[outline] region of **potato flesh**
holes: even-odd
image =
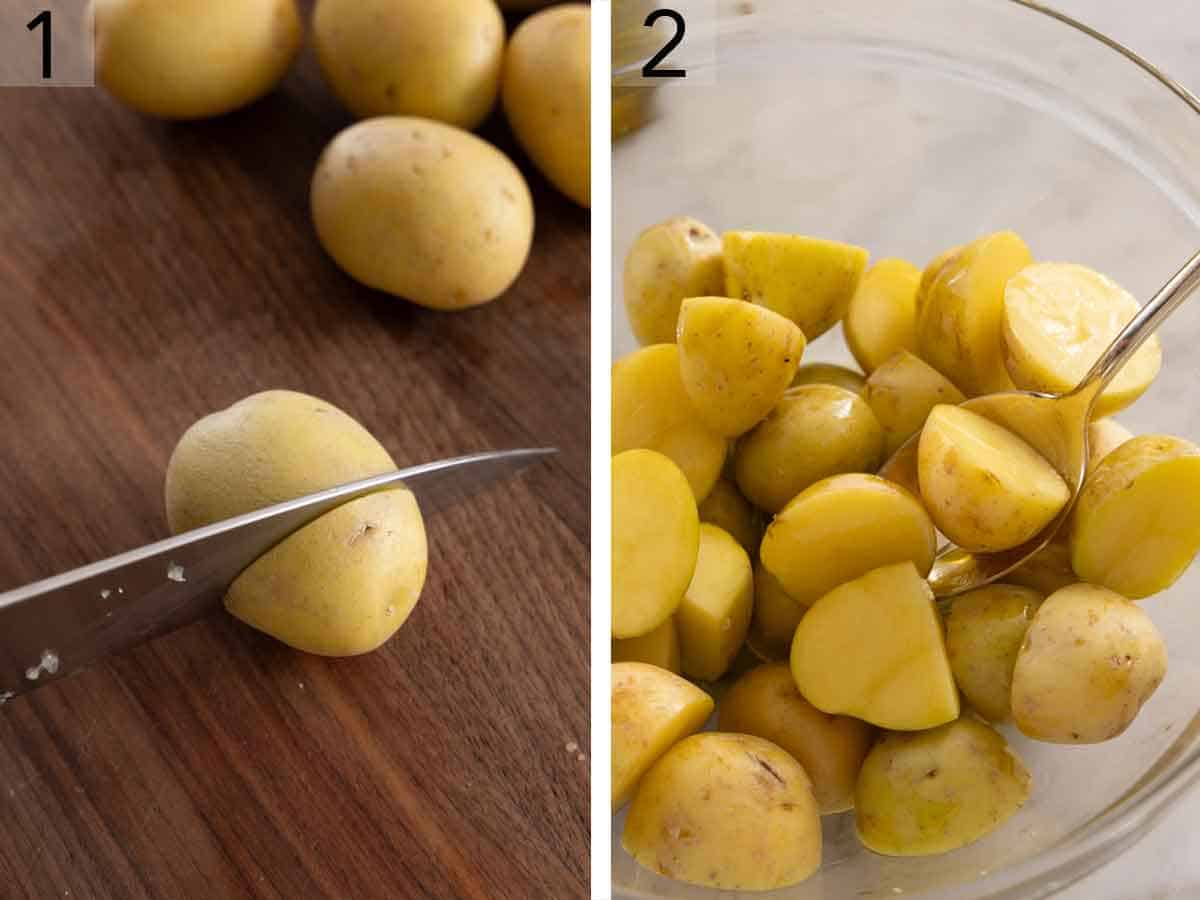
[[[1003,329],[1007,368],[1015,384],[1022,389],[1053,393],[1067,393],[1079,383],[1125,325],[1140,310],[1135,298],[1106,276],[1078,264],[1048,262],[1029,265],[1010,279],[1005,289]],[[1161,366],[1161,343],[1153,334],[1123,367],[1096,401],[1093,413],[1096,417],[1107,416],[1131,404],[1151,385]]]
[[[622,836],[622,845],[640,865],[667,877],[698,885],[732,891],[768,891],[802,882],[819,867],[821,856],[821,826],[809,779],[800,764],[778,746],[752,735],[706,733],[691,736],[672,747],[644,776],[629,811]]]
[[[686,298],[720,295],[724,288],[724,270],[720,238],[702,222],[688,217],[675,217],[644,230],[636,239],[625,260],[623,272],[623,299],[630,327],[641,345],[675,342],[681,303]]]
[[[612,368],[612,438],[614,454],[637,448],[651,449],[669,457],[685,473],[697,502],[703,501],[721,473],[727,450],[725,438],[711,431],[700,421],[684,389],[680,373],[679,352],[675,344],[660,344],[638,350],[618,361]]]
[[[653,451],[631,450],[612,458],[612,633],[615,638],[635,638],[654,630],[675,613],[696,567],[699,544],[699,519],[693,497],[684,475],[669,459]]]
[[[786,317],[799,326],[808,341],[812,341],[841,321],[866,265],[868,254],[864,249],[847,244],[797,235],[760,232],[736,231],[722,235],[725,272],[725,295],[761,305]]]
[[[889,457],[922,428],[929,414],[935,406],[944,404],[955,405],[962,403],[966,398],[951,382],[934,369],[909,352],[901,350],[878,366],[866,381],[862,396],[874,413],[883,430],[885,439],[884,456]]]
[[[758,561],[754,568],[754,582],[755,586],[753,615],[747,638],[757,653],[768,660],[782,660],[788,657],[795,630],[807,608],[789,596],[774,576]]]
[[[710,524],[701,524],[700,529],[699,552],[693,576],[675,615],[680,641],[682,671],[689,677],[704,681],[715,681],[727,671],[745,639],[753,606],[753,578],[751,562],[744,549],[726,532]]]
[[[800,494],[775,518],[765,534],[760,554],[764,567],[777,578],[783,590],[799,604],[809,606],[832,589],[879,567],[911,560],[922,577],[930,571],[937,546],[933,524],[919,502],[910,493],[879,477],[862,474],[845,474],[823,480]]]
[[[799,366],[792,382],[793,388],[809,384],[827,384],[842,388],[854,394],[861,394],[865,385],[865,376],[847,367],[826,363],[810,363]]]
[[[1166,589],[1187,569],[1200,547],[1200,448],[1185,440],[1165,435],[1142,435],[1125,442],[1103,459],[1086,479],[1074,509],[1069,527],[1072,567],[1082,580],[1101,585],[1136,600]]]
[[[906,260],[890,258],[879,261],[866,271],[849,303],[843,326],[847,343],[856,360],[868,375],[899,351],[916,349],[916,322],[915,303],[922,272]]]
[[[797,628],[790,657],[792,672],[801,694],[814,706],[827,713],[849,715],[895,731],[933,728],[959,716],[959,699],[943,641],[942,626],[932,592],[911,562],[880,567],[827,593],[808,609]]]
[[[612,778],[612,807],[615,812],[630,798],[638,782],[654,763],[677,742],[701,728],[713,710],[713,701],[706,693],[682,678],[658,667],[637,662],[616,662],[612,668],[612,694],[611,698],[612,740],[611,758]]]
[[[762,515],[742,496],[733,480],[721,477],[698,508],[700,520],[717,526],[731,534],[751,557],[756,557],[765,526]]]
[[[1035,739],[1059,743],[1095,743],[1113,738],[1124,732],[1166,675],[1167,651],[1159,632],[1142,609],[1117,593],[1096,585],[1078,584],[1062,589],[1047,597],[1035,615],[1017,656],[1012,685],[1012,710],[1015,723],[1024,734]]]
[[[700,419],[715,433],[733,437],[750,430],[769,413],[790,385],[805,348],[805,336],[792,322],[766,308],[723,297],[695,297],[684,300],[681,307],[677,333],[682,377],[685,388]]]
[[[1135,436],[1130,430],[1114,419],[1105,418],[1095,420],[1089,423],[1087,433],[1089,468],[1095,468],[1108,454]]]
[[[653,630],[639,637],[612,640],[611,655],[613,662],[639,662],[653,665],[679,675],[681,671],[680,650],[677,628],[673,616]]]
[[[953,542],[966,550],[990,552],[1016,547],[1038,534],[1056,516],[1069,499],[1069,489],[1057,471],[1031,447],[1009,430],[965,408],[943,405],[931,411],[919,438],[918,461],[920,492],[936,525]]]

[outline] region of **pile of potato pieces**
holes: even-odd
[[[1089,427],[1089,476],[1067,525],[1046,548],[1004,580],[938,605],[927,582],[940,532],[980,551],[1015,546],[1053,519],[1067,498],[1063,479],[1019,437],[957,406],[967,398],[998,390],[1072,388],[1138,306],[1107,277],[1073,264],[1036,262],[1019,236],[1003,231],[944,252],[922,271],[902,260],[884,259],[868,269],[865,249],[800,236],[736,232],[719,237],[700,221],[676,217],[644,231],[627,257],[623,290],[630,323],[643,347],[613,366],[613,811],[631,800],[622,844],[641,865],[674,879],[725,889],[768,890],[802,881],[820,865],[821,815],[854,809],[861,843],[877,853],[906,856],[947,852],[985,836],[1014,814],[1029,796],[1031,777],[995,726],[1010,720],[1028,737],[1056,743],[1093,743],[1122,734],[1166,674],[1166,644],[1147,615],[1134,602],[1173,584],[1200,548],[1200,448],[1178,437],[1132,434],[1113,419],[1096,418]],[[1103,417],[1129,405],[1148,388],[1161,366],[1161,347],[1152,339],[1126,366],[1096,404]],[[800,365],[806,344],[839,322],[863,374],[828,364]],[[904,486],[875,474],[894,451],[920,431],[918,482]],[[697,684],[733,677],[717,709],[717,733],[700,732],[715,703]],[[807,782],[812,804],[792,797]]]

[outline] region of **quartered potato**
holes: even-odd
[[[865,272],[849,304],[843,325],[847,345],[859,364],[868,375],[898,351],[916,349],[916,322],[915,303],[922,272],[906,260],[890,258],[878,261]]]
[[[811,363],[800,365],[793,379],[792,388],[810,384],[827,384],[843,388],[855,394],[861,394],[864,388],[866,379],[864,375],[844,366],[826,363]]]
[[[1003,333],[1007,368],[1015,384],[1022,389],[1053,393],[1066,393],[1077,385],[1124,326],[1136,315],[1140,307],[1134,297],[1107,277],[1084,266],[1066,263],[1038,263],[1025,267],[1008,281],[1004,295]],[[1098,418],[1112,414],[1132,404],[1151,385],[1161,366],[1161,345],[1157,335],[1152,335],[1123,367],[1096,401],[1092,414]]]
[[[754,603],[753,614],[747,640],[755,651],[766,660],[782,660],[788,657],[795,631],[807,607],[788,595],[775,577],[759,561],[754,568]]]
[[[867,250],[847,244],[797,235],[733,230],[722,235],[725,270],[725,295],[764,306],[790,319],[799,326],[807,340],[812,341],[841,321],[866,265]]]
[[[660,344],[638,350],[616,362],[612,370],[612,437],[614,454],[637,447],[655,450],[670,458],[685,474],[698,503],[707,496],[721,473],[727,449],[726,440],[703,424],[693,407],[684,388],[680,374],[679,350],[675,344]]]
[[[702,222],[688,217],[675,217],[650,227],[640,233],[625,259],[623,278],[624,305],[632,331],[642,345],[675,342],[681,302],[686,298],[721,295],[724,289],[724,270],[720,238]]]
[[[1043,530],[1069,500],[1069,489],[1059,474],[1040,454],[1009,430],[963,407],[944,405],[933,408],[919,438],[918,461],[920,492],[936,525],[953,542],[966,550],[991,552],[1016,547]]]
[[[612,635],[617,638],[635,638],[653,631],[674,615],[696,568],[699,545],[699,521],[694,498],[681,471],[668,458],[650,450],[632,450],[616,455],[612,461]]]
[[[931,589],[910,561],[875,569],[828,592],[808,609],[797,628],[790,655],[791,670],[801,694],[816,708],[828,713],[849,715],[892,730],[917,730],[931,728],[959,717],[959,698],[943,641],[942,625]]]
[[[675,615],[680,641],[682,671],[689,677],[704,681],[715,681],[726,672],[745,639],[753,607],[754,587],[752,565],[746,551],[726,532],[711,524],[701,524],[700,529],[699,552],[693,576]]]
[[[922,427],[931,410],[936,406],[944,404],[957,405],[967,399],[948,379],[908,351],[901,350],[878,366],[868,378],[862,396],[875,414],[883,430],[885,438],[884,456],[889,457]]]
[[[735,538],[752,558],[756,558],[765,526],[762,514],[742,496],[735,483],[727,478],[721,477],[698,508],[701,522],[706,522],[721,528]]]
[[[668,619],[656,628],[641,636],[623,639],[613,639],[611,646],[612,662],[640,662],[655,666],[677,674],[681,674],[680,649],[677,628],[673,617]]]
[[[770,412],[790,385],[805,347],[805,337],[799,328],[786,318],[763,307],[724,297],[695,297],[684,300],[680,310],[677,335],[683,384],[701,420],[716,433],[733,437],[750,430]]]

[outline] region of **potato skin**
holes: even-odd
[[[885,439],[884,456],[889,457],[910,438],[920,430],[932,409],[939,404],[961,404],[966,398],[951,382],[930,366],[909,352],[901,350],[876,367],[866,382],[862,395],[882,427]]]
[[[747,640],[755,652],[765,659],[782,660],[788,657],[795,631],[807,607],[789,596],[777,579],[758,561],[754,569],[754,608]]]
[[[800,365],[793,379],[791,387],[793,388],[808,384],[827,384],[843,388],[855,394],[861,394],[865,386],[865,376],[847,367],[826,363],[808,363]]]
[[[675,614],[680,643],[682,671],[689,677],[702,681],[716,681],[728,670],[744,641],[752,614],[754,591],[753,572],[749,556],[731,535],[716,526],[706,523],[699,526],[699,551],[693,576]]]
[[[363,284],[433,309],[457,310],[490,302],[509,289],[524,267],[532,244],[534,213],[530,192],[518,168],[495,147],[467,132],[423,118],[383,117],[360,122],[337,135],[319,159],[311,190],[312,217],[322,245],[342,270]]]
[[[174,0],[168,4],[156,0],[94,0],[97,81],[123,103],[144,114],[162,119],[183,120],[216,117],[247,105],[270,92],[281,81],[302,46],[303,26],[295,0],[241,0],[235,3],[214,3],[210,0]]]
[[[868,375],[898,351],[916,349],[915,299],[922,272],[904,259],[888,258],[878,261],[865,272],[849,304],[843,326],[847,344],[858,363]]]
[[[698,508],[701,522],[709,523],[719,527],[734,537],[752,559],[756,557],[765,526],[762,514],[741,495],[733,481],[721,477]]]
[[[661,222],[642,231],[626,256],[623,272],[623,296],[626,313],[634,335],[642,346],[675,342],[680,308],[684,298],[721,295],[724,283],[724,271],[720,238],[705,224],[693,218],[681,216]]]

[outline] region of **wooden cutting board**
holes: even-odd
[[[483,130],[527,172],[537,207],[536,243],[525,274],[507,295],[485,308],[454,314],[431,312],[355,285],[321,251],[308,218],[308,181],[324,143],[350,121],[329,94],[308,51],[277,93],[246,110],[207,124],[166,124],[145,120],[94,89],[0,89],[0,591],[165,537],[162,478],[174,442],[194,420],[260,389],[289,388],[317,394],[357,416],[404,465],[489,448],[556,445],[559,458],[429,521],[430,577],[417,610],[392,642],[365,658],[330,660],[303,655],[249,629],[221,613],[0,708],[0,895],[4,898],[284,898],[572,898],[586,895],[588,846],[589,215],[554,192],[520,155],[499,116]]]

